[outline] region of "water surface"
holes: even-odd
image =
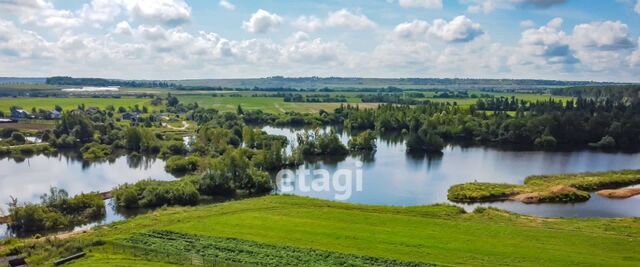
[[[447,203],[447,191],[452,185],[475,181],[484,182],[522,184],[528,175],[603,171],[640,168],[640,154],[616,153],[607,153],[590,150],[583,150],[570,152],[512,151],[486,147],[473,147],[447,146],[441,155],[413,155],[407,154],[403,141],[380,138],[377,141],[377,151],[373,157],[349,156],[343,159],[326,158],[314,163],[308,163],[298,169],[327,169],[331,174],[340,169],[356,170],[358,162],[362,160],[363,186],[362,192],[353,192],[347,202],[365,204],[402,206],[423,205],[438,203]],[[622,200],[607,199],[592,193],[592,198],[588,202],[576,204],[525,204],[517,202],[505,202],[484,204],[523,214],[551,217],[607,217],[640,216],[640,196]],[[293,194],[335,200],[336,190],[317,192],[306,192],[294,186]],[[265,127],[265,131],[272,134],[286,135],[294,143],[295,134],[301,130],[283,128]],[[340,135],[343,144],[347,142],[349,137],[345,132]],[[470,211],[478,205],[461,205]],[[309,177],[304,184],[310,184],[313,179]],[[283,186],[280,180],[278,187]]]
[[[118,156],[113,159],[90,163],[82,161],[77,153],[69,152],[51,156],[39,155],[23,159],[14,159],[8,158],[0,159],[0,200],[0,210],[6,213],[8,209],[8,203],[11,197],[17,198],[19,202],[39,202],[42,194],[49,192],[50,187],[56,187],[66,190],[71,196],[83,193],[108,191],[120,184],[135,182],[144,179],[166,180],[175,179],[172,175],[165,172],[164,167],[164,161],[150,157],[138,156]],[[121,219],[123,216],[113,211],[111,207],[107,207],[106,217],[101,221],[95,223],[106,223]],[[5,226],[0,225],[0,237],[7,234]]]

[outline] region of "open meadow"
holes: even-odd
[[[269,259],[271,265],[294,263],[296,259],[287,258],[287,253],[307,252],[296,256],[312,260],[317,253],[327,253],[326,257],[341,259],[348,262],[365,260],[378,261],[382,259],[395,260],[388,265],[407,265],[411,262],[422,264],[480,266],[635,266],[640,259],[640,221],[636,219],[546,219],[518,215],[491,209],[483,209],[468,214],[456,207],[440,205],[403,208],[346,204],[292,196],[269,196],[258,198],[203,206],[164,209],[126,221],[103,227],[77,238],[95,238],[105,241],[108,245],[91,249],[87,257],[68,266],[94,266],[104,261],[117,263],[121,266],[150,266],[169,255],[175,255],[174,263],[185,261],[184,255],[198,254],[198,246],[206,246],[208,256],[234,263],[252,264],[258,258]],[[143,256],[146,249],[164,252],[165,256]],[[145,249],[117,251],[110,247],[136,247],[137,244]],[[250,253],[270,255],[273,257],[244,257]],[[136,257],[126,251],[138,253]],[[186,247],[183,242],[191,239]],[[237,248],[232,251],[224,246]],[[277,258],[279,252],[283,257]]]

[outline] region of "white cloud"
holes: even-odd
[[[276,14],[269,13],[269,12],[262,9],[258,9],[254,14],[253,13],[249,21],[243,21],[243,28],[247,31],[253,33],[265,33],[269,31],[273,30],[280,26],[283,22],[283,18]]]
[[[640,0],[638,0],[635,6],[635,12],[639,14],[640,14]]]
[[[471,13],[478,13],[480,12],[489,13],[497,9],[512,9],[518,7],[548,8],[552,6],[562,4],[568,1],[566,0],[464,0],[461,2],[467,3],[468,7],[467,11]]]
[[[394,28],[393,32],[396,37],[406,39],[424,39],[429,35],[450,43],[468,42],[473,40],[484,33],[479,24],[473,22],[465,16],[459,16],[448,22],[442,19],[436,19],[431,24],[425,21],[419,20],[399,24]]]
[[[116,26],[114,30],[115,33],[120,34],[127,35],[131,35],[133,34],[133,30],[129,23],[126,21],[120,21]]]
[[[167,34],[166,30],[162,27],[158,25],[151,25],[153,26],[145,25],[139,25],[136,30],[136,34],[143,38],[147,40],[154,41],[162,40],[166,40],[167,36]]]
[[[228,10],[232,11],[236,9],[235,5],[230,2],[231,1],[225,0],[220,0],[219,3],[220,6]]]
[[[395,27],[393,32],[397,37],[407,39],[417,39],[424,38],[428,32],[431,26],[428,22],[421,20],[415,20],[411,22],[407,22],[399,24]]]
[[[101,23],[109,22],[115,19],[121,14],[126,13],[132,18],[139,19],[147,23],[160,23],[169,26],[175,26],[183,24],[189,21],[191,17],[191,7],[183,0],[93,0],[89,3],[83,4],[81,8],[74,11],[61,9],[57,9],[54,5],[52,1],[46,0],[2,0],[0,3],[0,11],[17,16],[22,23],[28,23],[50,28],[61,29],[80,26],[86,23],[94,23],[97,27]]]
[[[520,27],[524,28],[526,29],[535,27],[535,22],[534,22],[531,20],[524,20],[520,22]]]
[[[47,49],[51,44],[36,33],[31,31],[22,30],[15,26],[13,22],[0,19],[0,57],[21,58],[21,59],[34,58],[43,58],[51,56]],[[18,63],[11,60],[12,64]]]
[[[441,9],[443,6],[442,0],[399,0],[398,2],[401,7],[408,8],[416,8],[418,7],[430,9]]]
[[[634,47],[634,42],[630,39],[628,26],[618,21],[605,21],[603,22],[592,22],[588,24],[582,24],[574,26],[572,40],[575,46],[585,48],[589,48],[601,50],[609,50],[626,49]]]
[[[324,23],[318,18],[314,16],[300,16],[291,24],[298,29],[308,32],[314,32],[320,29],[324,26]]]
[[[298,32],[290,39],[283,49],[283,60],[287,62],[297,62],[301,63],[318,62],[334,62],[340,59],[340,54],[345,52],[346,48],[344,44],[337,42],[324,42],[319,38],[311,39],[305,32]]]
[[[171,26],[183,24],[189,21],[191,17],[191,7],[183,0],[118,0],[123,2],[125,7],[134,17],[139,18],[147,22],[160,23]]]
[[[640,37],[637,42],[638,43],[638,47],[636,49],[628,58],[629,64],[631,67],[635,67],[640,66]]]
[[[328,13],[326,19],[323,20],[315,16],[300,16],[291,24],[296,28],[308,32],[314,32],[320,29],[328,27],[337,27],[358,30],[376,27],[376,23],[370,20],[366,15],[358,13],[354,13],[346,9],[342,9]]]
[[[514,55],[518,62],[527,61],[530,63],[547,64],[571,64],[578,63],[572,52],[569,45],[569,39],[564,32],[558,29],[564,21],[560,18],[553,18],[548,24],[537,29],[528,29],[523,32],[520,41],[520,49],[522,53],[519,55]]]
[[[121,13],[123,8],[122,3],[117,1],[111,0],[93,0],[88,4],[84,4],[81,10],[78,12],[80,17],[87,21],[102,23],[111,21]]]
[[[326,25],[330,27],[344,27],[357,30],[359,29],[372,28],[376,26],[376,24],[363,14],[355,14],[346,9],[341,9],[334,12],[330,12],[326,21]]]
[[[445,41],[450,42],[466,42],[470,41],[483,34],[484,32],[478,23],[473,23],[471,20],[464,16],[458,16],[449,22],[439,19],[434,20],[433,24],[430,28],[428,32],[434,35]]]

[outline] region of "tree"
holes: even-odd
[[[410,152],[441,152],[444,147],[444,141],[440,136],[425,128],[421,128],[417,133],[412,133],[406,143],[407,149]]]
[[[179,103],[179,102],[178,98],[174,96],[169,93],[168,92],[167,101],[167,105],[171,107],[176,107]]]

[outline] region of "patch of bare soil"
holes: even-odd
[[[636,195],[640,195],[640,188],[622,188],[618,189],[612,189],[602,190],[595,192],[599,195],[603,197],[611,198],[622,199],[628,198]]]
[[[538,192],[533,192],[531,193],[525,193],[516,195],[509,198],[512,200],[519,201],[528,204],[539,203],[542,199],[542,193]],[[544,195],[559,195],[572,193],[578,191],[575,188],[563,185],[558,185],[551,188],[551,190]]]

